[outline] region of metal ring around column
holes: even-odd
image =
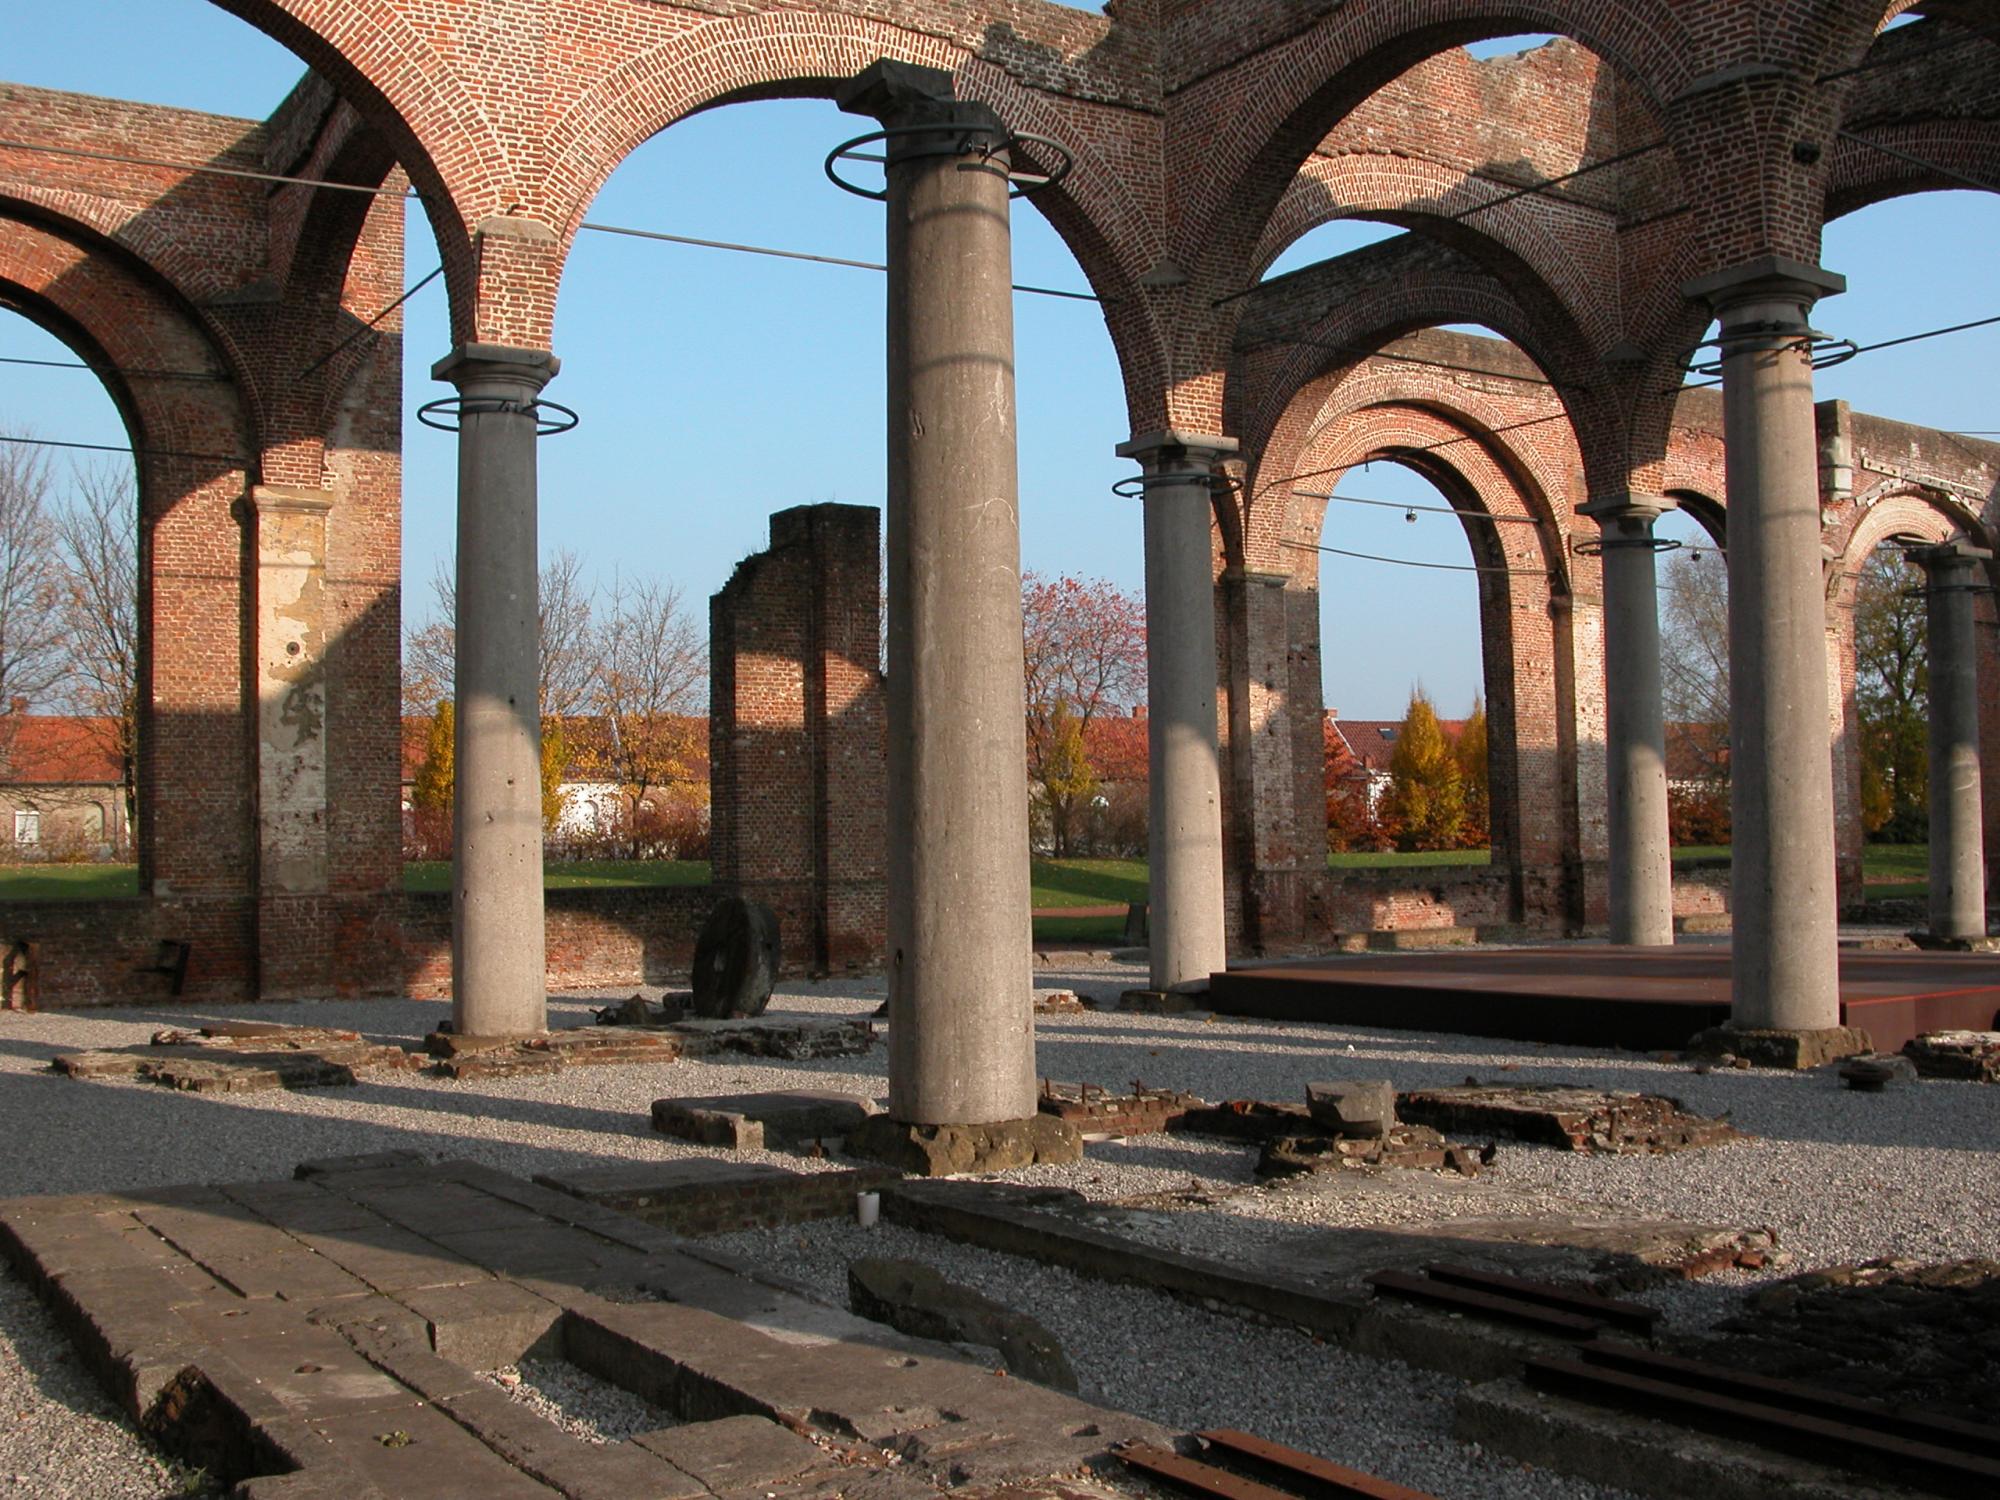
[[[525,402],[495,397],[450,397],[433,401],[418,408],[417,419],[425,425],[441,431],[456,432],[461,430],[464,415],[505,414],[529,415],[535,419],[538,437],[570,431],[580,423],[580,417],[574,410],[553,401],[539,400]]]
[[[1729,334],[1697,343],[1686,358],[1691,359],[1695,350],[1715,347],[1724,358],[1696,364],[1683,363],[1684,373],[1712,377],[1719,376],[1729,353],[1803,346],[1808,353],[1810,366],[1816,370],[1836,366],[1854,358],[1861,351],[1853,340],[1832,336],[1807,328],[1773,322],[1741,326]]]
[[[846,192],[877,201],[887,201],[887,190],[871,190],[842,178],[836,169],[837,161],[858,160],[887,166],[888,156],[857,152],[858,147],[912,135],[956,136],[956,144],[931,151],[910,152],[909,158],[932,155],[977,156],[985,160],[1017,146],[1033,146],[1053,151],[1059,160],[1045,173],[1021,173],[1010,162],[1006,174],[1010,184],[1009,197],[1015,200],[1066,178],[1074,167],[1074,155],[1059,141],[1033,133],[1016,132],[993,144],[985,142],[994,132],[981,127],[916,124],[889,127],[853,138],[831,149],[822,165],[828,179]]]
[[[1597,538],[1580,537],[1571,539],[1571,550],[1577,556],[1596,557],[1609,550],[1641,549],[1657,553],[1681,549],[1685,545],[1681,540],[1661,537],[1627,538]]]
[[[1233,493],[1242,490],[1242,481],[1225,473],[1192,474],[1178,473],[1132,475],[1115,482],[1110,487],[1113,494],[1122,499],[1142,499],[1149,489],[1179,486],[1195,482],[1206,482],[1212,491]]]

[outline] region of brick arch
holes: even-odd
[[[1595,349],[1611,347],[1623,334],[1616,300],[1598,294],[1598,289],[1618,275],[1615,257],[1599,254],[1591,264],[1579,257],[1579,249],[1616,250],[1610,238],[1574,221],[1562,205],[1540,196],[1521,198],[1465,223],[1450,217],[1491,195],[1491,186],[1443,164],[1375,154],[1347,153],[1337,157],[1314,156],[1288,187],[1256,247],[1253,262],[1260,278],[1282,251],[1312,229],[1343,218],[1383,221],[1439,240],[1507,281],[1518,280],[1520,267],[1531,273],[1533,289],[1554,298]]]
[[[1968,507],[1939,491],[1914,483],[1900,485],[1867,506],[1848,528],[1838,552],[1828,570],[1827,590],[1830,606],[1851,610],[1859,574],[1874,551],[1887,541],[1903,538],[1938,544],[1957,534],[1967,534],[1976,545],[1987,546],[1986,529]]]
[[[1342,471],[1366,460],[1397,462],[1425,476],[1467,514],[1539,520],[1538,526],[1465,520],[1470,558],[1479,565],[1517,570],[1478,577],[1482,676],[1489,720],[1493,861],[1509,871],[1512,909],[1520,916],[1530,887],[1555,889],[1575,846],[1575,725],[1565,721],[1560,707],[1575,697],[1574,674],[1560,624],[1570,587],[1561,567],[1563,532],[1531,464],[1523,462],[1466,409],[1389,399],[1340,411],[1320,425],[1304,453],[1311,466]],[[1320,539],[1329,502],[1297,495],[1284,522],[1281,570],[1292,574],[1286,589],[1318,599],[1320,555],[1310,550]],[[1294,654],[1316,664],[1323,658],[1316,606],[1292,610]],[[1291,692],[1316,719],[1321,706],[1317,681],[1294,680]]]
[[[1516,4],[1498,0],[1453,0],[1425,8],[1425,24],[1387,34],[1377,11],[1352,7],[1338,8],[1299,37],[1231,70],[1232,108],[1222,129],[1199,140],[1200,161],[1185,163],[1186,174],[1197,179],[1182,221],[1197,226],[1219,226],[1188,253],[1196,285],[1215,297],[1246,283],[1257,243],[1298,170],[1339,119],[1407,69],[1447,47],[1514,32],[1547,32],[1569,36],[1616,67],[1655,101],[1672,97],[1693,76],[1688,71],[1702,51],[1671,9],[1635,0],[1591,4],[1568,0]],[[1219,363],[1220,328],[1194,321],[1178,342],[1176,368],[1188,376]]]
[[[1074,155],[1074,168],[1065,180],[1026,199],[1047,216],[1071,250],[1103,306],[1122,357],[1129,342],[1145,348],[1157,341],[1145,299],[1125,295],[1159,254],[1155,223],[1073,115],[952,39],[839,12],[777,10],[709,21],[634,54],[592,84],[550,129],[551,191],[564,195],[548,209],[566,254],[590,204],[617,167],[650,138],[693,113],[729,103],[772,98],[831,98],[841,83],[883,57],[953,72],[964,97],[991,104],[1010,127],[1062,141]],[[1157,354],[1146,360],[1123,359],[1129,387],[1139,366],[1157,366]],[[857,117],[855,135],[868,127]]]
[[[1351,303],[1310,330],[1311,343],[1283,349],[1254,370],[1232,375],[1230,397],[1257,402],[1253,409],[1231,412],[1230,421],[1254,460],[1257,479],[1249,492],[1254,506],[1272,481],[1293,471],[1279,455],[1288,451],[1296,457],[1326,401],[1366,355],[1329,353],[1333,350],[1378,350],[1406,332],[1447,323],[1478,323],[1494,329],[1517,344],[1543,372],[1560,381],[1568,370],[1571,390],[1554,392],[1570,411],[1570,425],[1580,434],[1596,434],[1596,441],[1617,444],[1619,429],[1614,416],[1593,399],[1580,406],[1570,400],[1594,373],[1578,341],[1552,340],[1499,286],[1483,278],[1444,274],[1387,291],[1365,303]],[[1551,345],[1562,353],[1549,358]]]
[[[1825,195],[1825,220],[1830,221],[1885,201],[1921,192],[1966,189],[1965,181],[1888,156],[1851,140],[1839,140],[1833,148]],[[2000,182],[2000,121],[1973,119],[1931,121],[1865,129],[1866,137],[1930,163],[1987,182]]]
[[[251,470],[256,422],[235,362],[215,332],[162,282],[85,231],[68,238],[42,223],[0,218],[0,291],[7,301],[109,372],[106,383],[134,445],[139,521],[139,864],[141,889],[202,893],[249,871],[250,761],[239,732],[245,608],[240,510]],[[213,372],[219,379],[161,378],[168,372]]]
[[[243,377],[242,360],[225,333],[149,268],[81,223],[58,225],[43,215],[21,218],[0,200],[0,283],[12,288],[20,310],[74,346],[83,345],[125,419],[135,447],[237,458],[247,473],[260,427],[253,389]],[[189,381],[147,377],[146,371],[213,373],[215,380]]]
[[[1727,523],[1726,507],[1718,497],[1720,492],[1708,493],[1681,485],[1673,485],[1662,491],[1667,497],[1675,500],[1679,509],[1697,523],[1726,563]]]

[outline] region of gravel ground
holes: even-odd
[[[1087,1012],[1038,1017],[1038,1068],[1047,1077],[1122,1087],[1136,1080],[1220,1098],[1302,1099],[1307,1080],[1388,1076],[1400,1087],[1482,1080],[1571,1082],[1670,1093],[1701,1114],[1729,1114],[1755,1141],[1661,1158],[1597,1158],[1505,1145],[1476,1195],[1438,1177],[1434,1191],[1330,1194],[1252,1187],[1247,1149],[1177,1138],[1094,1144],[1082,1163],[1009,1175],[1115,1200],[1157,1195],[1145,1236],[1214,1255],[1242,1235],[1274,1240],[1336,1226],[1598,1204],[1634,1213],[1777,1229],[1792,1271],[1889,1255],[1925,1260],[2000,1254],[2000,1089],[1932,1082],[1867,1097],[1841,1089],[1828,1073],[1693,1072],[1646,1056],[1454,1037],[1180,1016]],[[0,1196],[157,1184],[281,1178],[302,1158],[395,1148],[482,1161],[521,1175],[619,1158],[655,1160],[707,1153],[653,1134],[646,1113],[653,1097],[809,1087],[882,1095],[886,1054],[798,1063],[731,1058],[458,1083],[405,1074],[353,1088],[236,1096],[187,1096],[142,1083],[77,1083],[46,1071],[55,1052],[144,1042],[155,1028],[231,1017],[352,1028],[379,1039],[413,1042],[448,1013],[443,1003],[371,1002],[0,1015],[0,1122],[15,1145],[0,1166]],[[1458,1499],[1609,1494],[1467,1450],[1447,1437],[1454,1380],[1354,1358],[1295,1334],[1213,1316],[1144,1292],[1081,1284],[1066,1274],[884,1228],[832,1224],[726,1238],[726,1248],[844,1298],[844,1258],[859,1251],[918,1255],[1040,1317],[1061,1335],[1091,1395],[1173,1425],[1233,1423]],[[181,1488],[90,1388],[45,1312],[9,1278],[0,1305],[0,1480],[51,1498],[176,1494]],[[772,1012],[866,1016],[882,995],[879,979],[788,984]],[[1724,1277],[1658,1297],[1681,1324],[1706,1324],[1771,1272]],[[1037,971],[1038,985],[1109,997],[1133,982],[1134,968],[1100,961]],[[605,995],[552,997],[552,1025],[581,1024]]]

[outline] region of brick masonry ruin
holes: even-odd
[[[1486,61],[1439,42],[1511,34],[1520,17],[1458,0],[1289,5],[1270,0],[1113,0],[1102,15],[1037,0],[822,0],[809,4],[477,2],[443,33],[420,0],[233,0],[228,9],[291,47],[315,72],[263,123],[0,85],[0,273],[14,302],[101,368],[141,447],[140,898],[126,902],[0,905],[0,938],[36,942],[38,1004],[65,1007],[167,997],[145,968],[160,939],[190,942],[189,1000],[442,991],[449,983],[448,901],[401,892],[397,820],[401,322],[387,308],[404,285],[395,199],[51,153],[50,146],[420,192],[433,204],[456,344],[548,349],[564,262],[596,191],[636,146],[704,107],[779,95],[822,97],[880,57],[940,68],[1015,128],[1064,141],[1077,169],[1034,200],[1079,259],[1120,360],[1130,431],[1229,435],[1241,444],[1213,525],[1231,947],[1277,952],[1376,928],[1529,926],[1551,932],[1603,920],[1607,892],[1603,581],[1580,505],[1624,493],[1671,498],[1719,537],[1727,519],[1718,397],[1674,388],[1710,313],[1677,288],[1767,255],[1815,265],[1823,223],[1876,202],[2000,173],[2000,71],[1987,52],[1940,46],[1975,8],[1943,0],[1889,32],[1901,0],[1770,3],[1752,35],[1735,0],[1551,0],[1534,17],[1561,40]],[[1327,490],[1347,468],[1378,459],[1417,467],[1467,513],[1540,523],[1467,529],[1490,578],[1480,601],[1496,844],[1491,869],[1418,881],[1333,879],[1323,867],[1317,542]],[[817,506],[787,512],[718,608],[717,883],[781,909],[792,963],[839,969],[880,951],[875,621],[860,603],[876,567],[859,518]],[[2000,448],[1824,405],[1818,427],[1841,900],[1860,898],[1852,582],[1872,548],[1961,532],[1990,547]],[[658,981],[684,962],[709,892],[555,893],[547,902],[550,983]],[[1418,231],[1260,285],[1274,258],[1318,224],[1358,214]],[[1983,738],[2000,743],[2000,678],[1991,629],[1980,632]],[[2000,755],[1986,754],[1986,848],[2000,847]],[[1682,911],[1714,915],[1717,887],[1682,881]],[[1498,330],[1509,344],[1437,331],[1469,322]],[[1502,195],[1591,167],[1556,191]]]

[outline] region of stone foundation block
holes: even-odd
[[[1385,1079],[1308,1083],[1306,1090],[1308,1114],[1333,1136],[1366,1139],[1385,1137],[1396,1122],[1396,1094],[1392,1081]]]
[[[1077,1378],[1057,1338],[1037,1320],[949,1280],[921,1262],[868,1256],[848,1264],[849,1306],[854,1313],[915,1337],[986,1346],[998,1351],[1009,1373],[1066,1391],[1078,1390]]]
[[[739,1149],[783,1149],[847,1136],[881,1109],[872,1098],[824,1091],[774,1091],[754,1094],[655,1100],[651,1109],[653,1128],[661,1133],[700,1144]]]
[[[1842,1027],[1802,1030],[1749,1028],[1729,1024],[1704,1030],[1691,1039],[1685,1049],[1692,1056],[1714,1058],[1727,1054],[1744,1059],[1754,1066],[1796,1070],[1808,1069],[1875,1050],[1868,1033],[1860,1028]]]
[[[870,1117],[847,1138],[847,1153],[882,1162],[904,1172],[927,1177],[1008,1170],[1043,1162],[1064,1163],[1081,1160],[1084,1140],[1075,1125],[1044,1113],[1022,1120],[969,1124],[920,1124],[898,1121],[885,1114]]]

